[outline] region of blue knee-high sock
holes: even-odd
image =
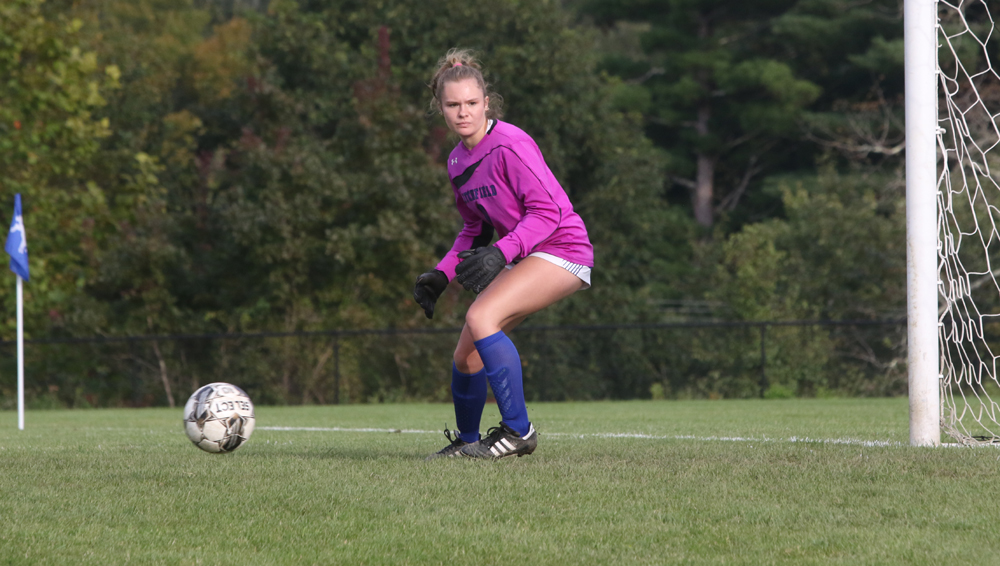
[[[504,332],[500,332],[474,342],[484,364],[487,378],[496,400],[504,423],[521,435],[526,434],[530,427],[524,397],[520,358],[514,345]]]
[[[466,374],[459,371],[453,363],[452,380],[451,386],[456,418],[456,425],[459,431],[459,436],[463,441],[471,443],[476,442],[480,439],[479,427],[487,396],[487,381],[485,368],[473,374]]]

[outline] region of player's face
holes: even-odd
[[[461,137],[467,147],[474,147],[486,133],[486,112],[489,100],[484,94],[476,80],[471,78],[458,81],[453,81],[445,83],[441,97],[442,111],[449,129]]]

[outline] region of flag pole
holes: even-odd
[[[23,333],[23,281],[21,275],[16,275],[16,292],[17,342],[18,372],[17,376],[18,382],[18,426],[19,430],[24,430],[24,362]]]
[[[14,201],[14,212],[11,225],[5,245],[5,250],[10,256],[10,268],[16,275],[17,359],[18,366],[17,383],[18,409],[18,430],[24,430],[24,363],[23,318],[23,280],[30,280],[27,246],[22,214],[21,195],[16,193]]]

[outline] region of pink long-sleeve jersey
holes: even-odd
[[[454,279],[458,252],[487,245],[492,241],[494,227],[500,238],[494,245],[501,250],[508,262],[519,260],[535,252],[545,252],[577,264],[594,267],[593,250],[583,220],[574,210],[567,195],[546,164],[539,148],[531,137],[515,126],[501,121],[494,121],[481,141],[471,151],[460,142],[449,156],[448,169],[456,199],[457,207],[465,223],[450,250],[436,267],[450,279]]]

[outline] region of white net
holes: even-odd
[[[942,429],[957,441],[965,444],[1000,442],[1000,382],[998,378],[998,356],[1000,344],[1000,224],[1000,150],[994,151],[1000,141],[997,119],[1000,114],[1000,77],[991,62],[997,58],[1000,39],[986,2],[980,1],[938,2],[939,144],[938,220],[939,280],[939,344],[940,352]]]

